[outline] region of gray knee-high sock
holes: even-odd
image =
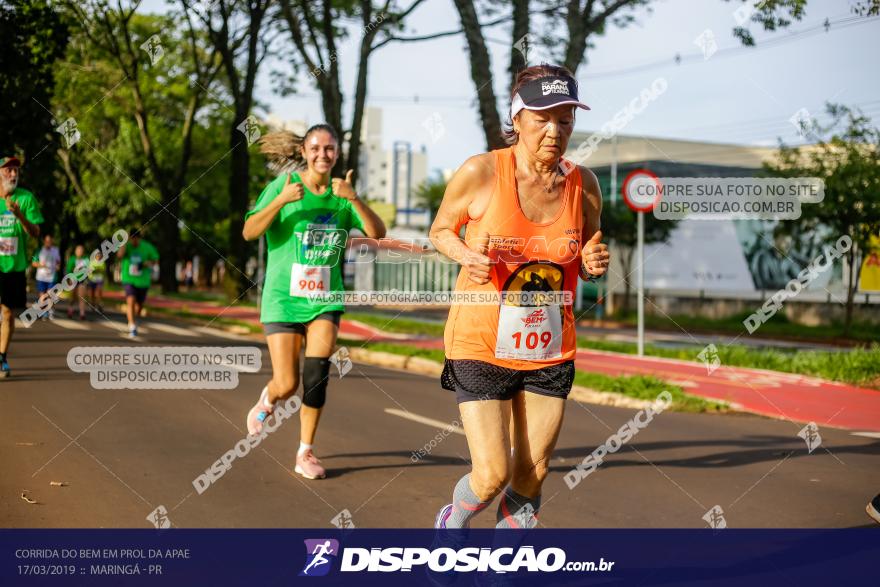
[[[471,475],[467,474],[458,481],[453,493],[453,507],[450,515],[446,522],[446,528],[465,528],[469,527],[470,520],[489,505],[492,501],[491,499],[487,501],[481,501],[471,488],[469,482]]]
[[[495,528],[531,529],[537,525],[537,515],[540,508],[541,498],[540,494],[534,498],[528,498],[517,493],[508,485],[500,499],[496,517],[497,523]]]

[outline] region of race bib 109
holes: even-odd
[[[500,308],[495,353],[496,358],[504,358],[526,360],[544,360],[562,357],[562,316],[559,305],[537,306],[515,306],[503,304]]]

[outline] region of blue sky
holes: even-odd
[[[659,0],[637,12],[637,22],[624,29],[610,28],[605,36],[594,39],[595,47],[576,73],[582,97],[593,109],[578,114],[577,130],[592,130],[600,127],[658,76],[667,79],[669,89],[630,123],[623,133],[743,144],[775,144],[778,136],[791,143],[799,140],[789,118],[802,107],[817,115],[826,100],[860,106],[880,123],[880,78],[870,64],[880,51],[880,17],[859,25],[833,24],[828,32],[819,30],[779,40],[815,28],[829,18],[832,23],[852,17],[849,0],[810,0],[805,19],[780,32],[768,33],[754,29],[759,47],[745,50],[730,32],[736,23],[732,13],[741,3],[716,0]],[[467,156],[483,151],[485,144],[473,99],[476,91],[470,77],[465,41],[461,35],[420,43],[390,44],[374,53],[370,66],[368,105],[383,108],[383,138],[389,147],[393,139],[427,145],[430,168],[456,168]],[[315,123],[323,120],[319,100],[307,73],[301,73],[300,94],[282,98],[272,93],[267,67],[261,76],[258,97],[274,115]],[[412,34],[424,34],[457,28],[458,18],[451,0],[429,0],[414,12],[409,23]],[[495,91],[507,109],[506,91],[509,30],[495,26],[488,35],[503,42],[491,44]],[[339,58],[346,97],[352,98],[355,76],[355,38],[342,45]],[[695,40],[706,28],[711,30],[721,51],[704,61]],[[437,113],[446,132],[435,143],[422,123]],[[618,75],[613,73],[656,62],[668,63]],[[539,53],[528,56],[531,64],[545,60],[547,56]],[[674,55],[695,56],[675,64]]]

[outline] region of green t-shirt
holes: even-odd
[[[24,271],[28,265],[26,249],[28,236],[22,224],[7,207],[5,198],[0,198],[0,273]],[[37,200],[30,191],[17,187],[12,194],[12,199],[19,207],[25,218],[33,224],[40,224],[44,222]]]
[[[151,268],[144,265],[145,261],[157,261],[159,258],[158,252],[152,244],[142,238],[137,248],[129,242],[125,247],[125,255],[122,260],[121,281],[124,284],[129,284],[141,288],[148,288],[151,283]]]
[[[90,275],[89,280],[94,283],[103,283],[106,272],[106,263],[102,260],[94,260],[96,261],[89,260]]]
[[[350,229],[357,228],[363,232],[363,222],[349,200],[332,195],[332,189],[329,185],[325,194],[317,195],[305,188],[303,199],[285,205],[279,212],[265,234],[268,250],[261,308],[261,322],[308,322],[325,311],[344,311],[343,303],[323,303],[309,299],[308,295],[332,294],[344,291],[341,261]],[[281,193],[287,179],[287,174],[282,174],[265,187],[252,210],[247,213],[246,218],[264,208]],[[303,183],[295,172],[291,178],[291,183]]]
[[[80,257],[70,256],[66,268],[66,273],[69,274],[73,273],[75,278],[79,281],[82,280],[88,271],[89,263],[89,258],[85,256]]]

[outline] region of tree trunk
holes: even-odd
[[[621,255],[621,266],[623,271],[624,285],[625,289],[623,302],[621,306],[620,314],[624,317],[628,315],[630,308],[631,281],[630,279],[632,263],[632,258],[634,251],[631,247],[629,251]]]
[[[580,2],[571,1],[569,4],[566,20],[568,31],[568,41],[566,45],[565,54],[563,65],[576,75],[577,69],[583,59],[586,49],[586,42],[589,31],[587,25],[584,21],[585,17],[580,10]],[[589,7],[585,9],[592,12],[592,2],[589,2]],[[586,14],[586,18],[590,18],[591,14]]]
[[[512,46],[516,48],[511,50],[509,70],[510,77],[509,92],[512,91],[517,75],[521,70],[528,66],[528,54],[531,44],[527,37],[529,30],[529,0],[513,0],[513,9]],[[520,41],[525,37],[526,38],[525,45]],[[520,48],[525,50],[525,55],[522,51],[515,49]]]
[[[353,170],[353,182],[357,180],[359,173],[358,163],[360,154],[362,121],[366,101],[369,59],[374,35],[366,34],[363,38],[361,43],[352,122],[346,168]]]
[[[247,138],[235,127],[248,116],[249,104],[236,108],[236,116],[230,128],[230,139],[231,155],[229,189],[230,201],[229,250],[226,256],[226,275],[224,286],[227,295],[233,300],[238,299],[250,285],[244,274],[244,266],[247,260],[246,243],[242,234],[245,216],[249,202],[249,155]]]
[[[158,214],[156,221],[157,225],[156,238],[144,237],[156,246],[160,257],[159,262],[160,270],[159,281],[162,292],[166,293],[178,291],[178,283],[175,269],[180,247],[180,232],[178,224],[180,201],[175,195],[162,193],[162,205],[167,207]]]
[[[855,267],[857,259],[857,252],[854,244],[847,255],[849,267],[849,278],[847,286],[847,297],[844,327],[844,336],[849,336],[852,320],[855,293],[858,286],[858,280],[856,276]]]
[[[455,0],[455,4],[458,10],[468,46],[472,79],[477,89],[477,95],[479,107],[479,113],[485,136],[488,150],[498,149],[506,146],[501,135],[501,123],[496,105],[496,97],[494,93],[490,56],[485,43],[474,5],[473,0]]]

